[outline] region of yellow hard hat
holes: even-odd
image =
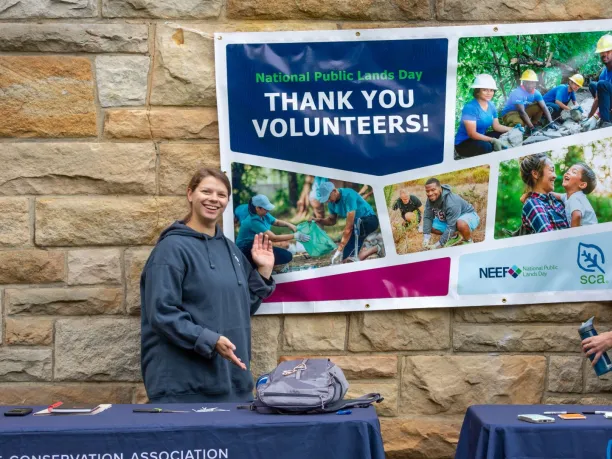
[[[538,78],[536,74],[533,70],[529,69],[526,69],[522,74],[520,80],[523,81],[529,81],[538,82]]]
[[[578,85],[580,87],[582,87],[584,84],[584,77],[580,74],[574,74],[568,79]]]
[[[596,53],[600,53],[612,50],[612,35],[608,34],[606,34],[600,38],[597,44]]]

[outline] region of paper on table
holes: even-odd
[[[50,413],[48,408],[34,413],[33,415],[35,416],[39,415],[40,416],[48,415],[61,416],[86,415],[95,415],[100,413],[110,408],[113,404],[101,404],[97,409],[91,412],[87,413],[66,413],[56,414]]]

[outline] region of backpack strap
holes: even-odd
[[[344,399],[339,401],[334,404],[331,404],[325,407],[324,412],[334,412],[342,409],[355,408],[366,408],[370,406],[374,403],[380,403],[385,399],[378,393],[369,393],[358,398],[352,399]]]

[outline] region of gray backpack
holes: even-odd
[[[262,413],[301,414],[312,413],[327,413],[354,407],[366,407],[383,400],[379,393],[372,393],[356,399],[344,400],[349,385],[341,369],[328,359],[301,359],[282,362],[271,372],[260,377],[257,382],[256,393],[256,400],[247,408]]]

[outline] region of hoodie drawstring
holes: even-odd
[[[215,269],[215,266],[213,262],[209,252],[208,245],[208,238],[203,236],[204,244],[206,255],[209,261],[209,265],[211,269]]]
[[[242,284],[242,282],[239,277],[236,268],[234,257],[235,255],[233,254],[229,244],[227,238],[223,237],[228,253],[229,254],[232,265],[237,282],[240,287]]]

